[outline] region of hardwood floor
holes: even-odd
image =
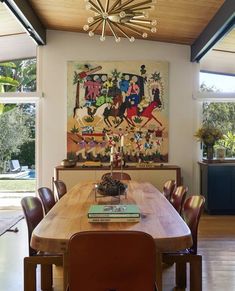
[[[203,291],[234,291],[235,289],[235,216],[215,216],[203,215],[199,227],[199,233],[198,252],[203,255]],[[17,233],[8,232],[0,237],[0,291],[18,291],[23,290],[23,257],[27,255],[28,251],[27,246],[27,228],[24,220],[21,220],[17,225],[19,232]],[[174,267],[171,267],[164,270],[163,279],[163,290],[166,291],[174,290]],[[57,267],[54,273],[55,278],[54,279],[55,284],[54,291],[62,291],[62,274],[61,269]],[[37,290],[40,290],[39,285]]]

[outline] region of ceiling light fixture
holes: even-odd
[[[103,41],[105,40],[106,30],[107,26],[109,28],[114,37],[116,42],[120,42],[121,39],[120,36],[121,35],[129,39],[130,42],[134,42],[135,38],[132,33],[142,36],[143,38],[147,38],[148,36],[147,32],[156,32],[156,28],[157,20],[148,20],[148,14],[147,10],[154,8],[155,0],[148,0],[140,2],[137,0],[127,0],[123,2],[121,0],[117,0],[110,6],[110,0],[106,0],[104,7],[100,1],[101,0],[94,0],[96,3],[93,2],[93,0],[85,0],[86,4],[86,9],[92,11],[94,14],[94,16],[88,18],[88,24],[84,25],[83,29],[88,32],[89,37],[93,37],[99,27],[102,26],[100,40]]]

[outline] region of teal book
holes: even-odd
[[[91,205],[89,210],[88,213],[88,218],[114,218],[118,219],[129,218],[135,218],[139,219],[140,217],[140,211],[138,206],[134,204],[127,204],[123,205]]]

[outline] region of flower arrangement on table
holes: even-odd
[[[195,132],[194,136],[198,138],[198,141],[200,141],[206,146],[207,152],[207,157],[208,159],[212,159],[213,157],[213,147],[217,141],[223,139],[223,134],[221,130],[210,124],[205,123]]]

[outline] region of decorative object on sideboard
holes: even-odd
[[[206,123],[204,123],[196,132],[194,136],[198,138],[198,141],[202,142],[205,146],[206,150],[206,156],[208,160],[212,160],[214,155],[214,146],[216,142],[222,139],[223,139],[223,134],[221,130],[210,124]]]
[[[221,146],[217,146],[216,148],[215,146],[215,153],[216,159],[223,160],[225,159],[226,150],[225,148]]]
[[[68,167],[68,168],[71,167],[75,167],[76,165],[76,161],[74,160],[63,159],[61,162],[61,166]]]

